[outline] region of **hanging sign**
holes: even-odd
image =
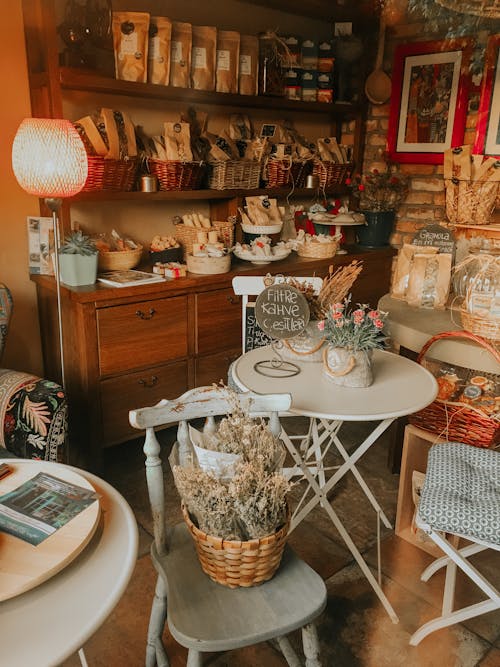
[[[298,289],[286,284],[276,284],[265,288],[258,296],[255,305],[255,316],[258,324],[264,333],[271,338],[280,340],[293,338],[303,332],[309,322],[310,312],[306,298]]]

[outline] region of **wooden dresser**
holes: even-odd
[[[189,388],[226,380],[228,366],[241,352],[241,304],[231,287],[232,277],[237,274],[260,275],[267,273],[291,275],[327,275],[329,265],[339,266],[361,258],[364,267],[353,292],[353,302],[364,302],[376,305],[378,300],[388,290],[393,252],[391,248],[360,251],[353,247],[348,254],[320,260],[299,258],[294,254],[281,262],[262,267],[234,261],[231,273],[209,276],[189,274],[187,278],[160,283],[123,288],[111,288],[98,285],[80,288],[62,288],[66,386],[70,405],[70,462],[98,471],[101,463],[102,448],[137,437],[138,433],[128,423],[129,409],[155,404],[161,398],[174,398]],[[47,276],[32,276],[37,290],[46,377],[60,378],[55,280]]]

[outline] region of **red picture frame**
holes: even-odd
[[[458,38],[450,40],[422,42],[400,45],[395,52],[392,76],[392,88],[388,132],[388,156],[393,162],[408,163],[442,164],[445,149],[463,144],[471,76],[469,68],[473,45],[472,39]]]
[[[500,55],[500,35],[496,34],[489,37],[486,49],[479,106],[475,141],[473,149],[474,153],[500,158],[500,65],[499,61]]]

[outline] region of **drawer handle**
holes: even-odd
[[[152,308],[150,308],[148,314],[146,314],[142,311],[141,310],[137,310],[135,314],[141,319],[144,320],[150,320],[155,315],[156,311]]]
[[[157,376],[152,375],[154,376],[151,376],[150,380],[142,379],[142,377],[139,381],[139,384],[146,388],[151,388],[155,386],[158,382],[158,380]]]

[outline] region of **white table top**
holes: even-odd
[[[243,354],[233,365],[233,379],[240,388],[258,393],[290,393],[292,397],[291,413],[305,416],[350,421],[372,421],[408,415],[423,408],[433,401],[437,394],[437,384],[434,377],[420,365],[408,359],[386,351],[374,350],[373,362],[374,382],[369,388],[350,388],[336,385],[322,373],[322,363],[296,362],[302,371],[297,375],[287,378],[273,378],[262,375],[253,369],[256,362],[272,358],[274,353],[269,345]]]
[[[380,310],[388,312],[388,332],[392,339],[401,346],[418,353],[429,339],[436,334],[448,331],[458,331],[463,330],[459,313],[448,309],[444,310],[425,309],[409,306],[406,302],[394,299],[388,293],[379,300],[378,306]],[[490,352],[477,344],[457,337],[439,340],[434,343],[426,354],[427,357],[438,359],[445,362],[480,371],[500,374],[500,365],[492,356]]]
[[[76,559],[59,573],[30,591],[0,603],[0,616],[1,640],[0,662],[11,667],[25,667],[30,664],[39,667],[56,666],[78,650],[103,623],[119,601],[131,577],[137,559],[138,537],[137,523],[130,507],[121,495],[108,483],[85,471],[74,469],[88,480],[100,495],[101,509],[101,522],[90,542]],[[56,463],[12,459],[12,463],[35,466],[40,471],[49,472],[57,476],[59,470],[69,468]]]

